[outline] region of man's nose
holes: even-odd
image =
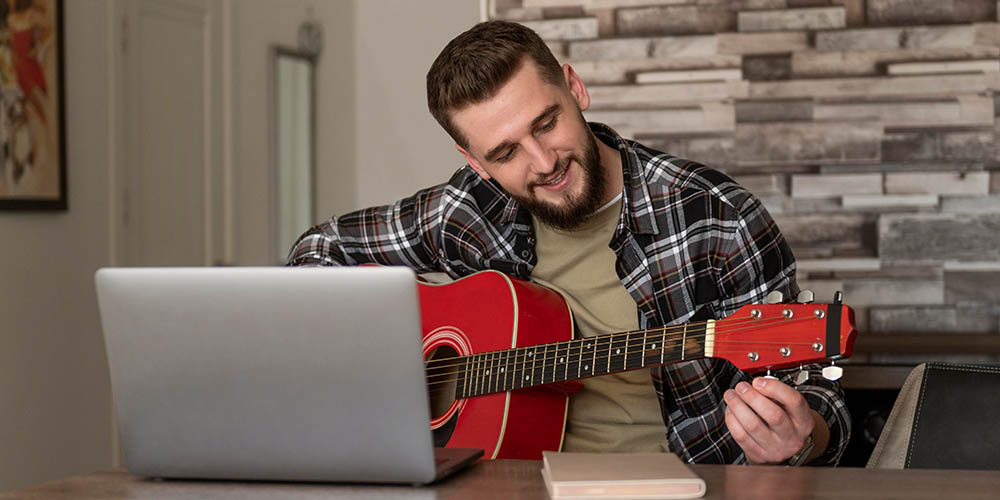
[[[554,149],[547,147],[543,142],[533,139],[524,144],[525,149],[531,163],[530,167],[533,173],[544,175],[550,174],[556,170],[558,157]]]

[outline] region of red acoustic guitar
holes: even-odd
[[[540,459],[542,450],[560,450],[563,437],[570,395],[581,386],[577,379],[708,357],[725,358],[744,371],[786,368],[812,362],[849,358],[856,335],[853,310],[844,304],[777,304],[745,306],[728,318],[653,329],[609,334],[574,340],[572,315],[561,295],[549,289],[488,270],[445,285],[419,284],[423,331],[423,346],[433,413],[431,425],[438,446],[484,449],[489,458]]]

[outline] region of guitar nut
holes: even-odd
[[[747,356],[750,361],[755,362],[759,359],[758,353],[754,352],[749,352]]]
[[[786,346],[779,349],[779,353],[780,353],[782,357],[789,357],[791,353],[791,352],[790,348]]]
[[[817,319],[823,319],[825,316],[825,312],[819,309],[815,309],[817,310],[814,310],[814,314]]]
[[[751,317],[755,319],[760,319],[762,316],[762,312],[758,309],[755,309],[751,310]]]
[[[792,318],[794,313],[791,309],[786,309],[782,311],[783,316],[787,319],[791,319]]]
[[[821,352],[823,349],[823,344],[819,342],[816,342],[812,344],[812,348],[813,348],[815,352]]]

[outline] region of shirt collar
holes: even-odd
[[[644,175],[641,161],[631,144],[623,139],[609,126],[595,122],[587,122],[597,139],[616,149],[621,153],[623,176],[623,216],[624,222],[632,232],[640,234],[654,234],[658,232],[652,209],[652,202]],[[518,220],[530,220],[530,214],[520,207],[519,203],[500,189],[497,184],[498,191],[506,201],[503,209],[492,213],[490,217],[493,222],[505,225],[513,223]]]
[[[656,234],[658,230],[653,211],[653,205],[644,173],[642,161],[632,144],[624,139],[609,126],[594,121],[589,124],[596,137],[607,145],[615,148],[620,152],[623,172],[623,221],[633,233],[642,234]]]

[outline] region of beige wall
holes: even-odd
[[[446,181],[454,170],[464,163],[450,139],[431,117],[426,106],[425,75],[435,57],[450,39],[479,21],[481,9],[478,2],[470,0],[415,2],[405,0],[357,1],[356,28],[358,33],[356,50],[357,72],[355,78],[357,101],[355,163],[357,171],[357,206],[365,206],[391,202],[420,188]]]
[[[113,0],[76,0],[65,3],[65,52],[69,210],[65,212],[0,212],[0,491],[106,467],[113,463],[110,386],[93,285],[94,270],[112,263],[111,232],[112,106]],[[269,46],[276,42],[294,47],[297,28],[311,6],[314,18],[325,27],[325,48],[318,66],[317,220],[364,205],[389,201],[427,185],[443,181],[462,160],[426,110],[423,79],[427,68],[446,40],[479,20],[480,2],[468,0],[417,2],[383,0],[221,0],[226,8],[230,58],[226,77],[232,99],[227,105],[233,133],[224,146],[233,169],[230,262],[238,264],[272,264],[268,220],[268,171],[271,159]]]
[[[234,135],[232,141],[234,197],[234,214],[233,221],[235,244],[227,261],[241,265],[273,265],[280,256],[275,255],[268,224],[272,217],[270,171],[273,152],[271,120],[272,78],[270,71],[270,51],[273,44],[296,48],[298,26],[312,14],[313,19],[323,25],[324,47],[316,67],[317,97],[317,212],[317,220],[337,210],[346,210],[353,206],[355,194],[354,131],[355,98],[352,78],[355,56],[354,0],[290,0],[279,2],[272,0],[231,0],[233,101],[231,105]]]
[[[424,79],[431,62],[451,37],[480,21],[481,3],[470,0],[437,0],[431,3],[402,0],[299,0],[283,2],[279,12],[273,0],[242,0],[232,2],[233,30],[234,133],[233,144],[235,244],[231,262],[240,265],[272,264],[278,256],[271,255],[271,240],[265,223],[271,215],[268,184],[272,145],[269,125],[270,81],[267,53],[272,42],[294,47],[297,27],[310,7],[324,29],[324,48],[317,65],[317,185],[316,222],[360,207],[392,201],[423,187],[445,181],[462,162],[451,141],[427,112]]]
[[[110,388],[93,284],[93,271],[109,262],[109,103],[109,3],[99,0],[76,0],[65,3],[65,65],[69,212],[0,212],[0,491],[108,466],[111,462]]]

